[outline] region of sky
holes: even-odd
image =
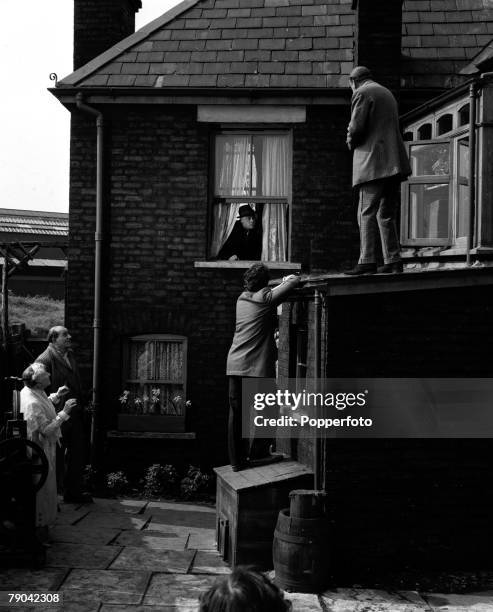
[[[69,138],[70,114],[46,89],[55,85],[48,77],[54,71],[60,80],[72,72],[73,36],[73,0],[0,0],[2,15],[0,26],[0,74],[4,80],[0,100],[0,208],[23,209],[68,212],[69,176]],[[142,0],[143,8],[136,14],[136,30],[179,3],[177,0]]]

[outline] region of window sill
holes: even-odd
[[[466,257],[466,249],[463,247],[455,247],[452,247],[443,249],[442,247],[421,247],[423,248],[416,247],[412,249],[406,249],[401,252],[401,257],[403,260],[422,259],[453,257]],[[470,250],[470,255],[493,255],[493,248],[483,247],[477,247]]]
[[[247,261],[243,260],[239,261],[224,261],[194,261],[194,268],[223,269],[247,269],[255,263],[260,263],[257,261]],[[283,262],[259,262],[264,264],[268,269],[275,270],[301,270],[301,263]]]

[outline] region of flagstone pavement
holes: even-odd
[[[125,612],[196,612],[199,594],[210,586],[219,575],[229,573],[229,569],[215,550],[215,511],[213,507],[183,503],[96,499],[93,504],[81,505],[63,504],[53,534],[53,544],[48,550],[46,567],[42,569],[13,568],[0,571],[0,591],[63,592],[63,606],[0,607],[0,612],[10,611]],[[466,595],[452,595],[356,588],[332,589],[320,595],[292,593],[285,594],[292,602],[294,612],[493,612],[493,590]]]

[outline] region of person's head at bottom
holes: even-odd
[[[287,612],[292,609],[291,602],[285,599],[281,590],[260,572],[255,571],[251,568],[238,566],[231,574],[217,580],[206,592],[202,594],[199,601],[200,605],[199,612]]]

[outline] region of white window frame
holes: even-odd
[[[460,184],[468,185],[469,176],[466,181],[459,179],[459,142],[468,137],[469,123],[460,125],[460,112],[468,103],[468,97],[461,97],[460,99],[406,126],[404,131],[413,135],[413,140],[405,142],[408,153],[413,145],[421,145],[445,142],[450,142],[449,173],[448,177],[449,189],[449,220],[448,239],[434,238],[430,239],[420,238],[408,238],[409,232],[410,185],[424,183],[445,183],[443,176],[437,175],[416,177],[411,175],[408,182],[403,182],[402,187],[401,242],[403,246],[414,247],[419,246],[426,247],[435,246],[440,247],[465,248],[467,238],[458,236],[458,224],[460,200],[459,194]],[[438,136],[438,121],[447,114],[452,114],[452,130]],[[432,126],[432,138],[428,140],[416,140],[419,129],[430,122]]]

